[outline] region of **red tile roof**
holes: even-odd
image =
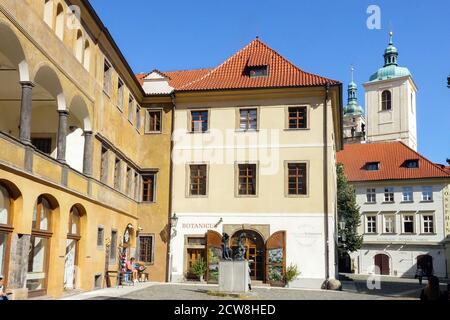
[[[353,144],[344,145],[344,150],[337,153],[337,162],[343,164],[345,168],[345,173],[349,181],[353,182],[364,181],[396,180],[430,178],[450,178],[450,173],[445,171],[441,167],[430,161],[401,142],[385,142],[381,143]],[[415,169],[406,168],[404,164],[408,160],[416,160],[419,159],[419,168]],[[380,162],[379,170],[375,171],[369,171],[365,169],[366,164],[372,162]]]
[[[203,76],[212,70],[211,68],[205,68],[201,69],[184,70],[170,71],[162,72],[158,70],[151,71],[156,72],[163,76],[169,78],[169,85],[174,88],[178,88],[199,78]],[[142,86],[145,78],[151,73],[142,73],[135,75]]]
[[[290,62],[257,38],[216,68],[167,72],[162,72],[170,78],[169,84],[177,91],[195,91],[261,88],[288,87],[321,86],[328,84],[340,84],[340,82],[303,71]],[[246,68],[256,66],[264,66],[268,65],[268,76],[250,78],[246,72]],[[143,83],[146,73],[137,75],[139,81]]]

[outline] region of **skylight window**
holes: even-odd
[[[413,160],[409,160],[405,161],[405,167],[411,169],[419,168],[419,160],[417,159],[411,159]]]
[[[268,76],[268,66],[266,65],[264,66],[256,66],[248,67],[248,75],[251,77],[249,78],[263,77]]]
[[[365,167],[367,171],[378,171],[380,166],[380,163],[378,162],[370,162],[366,163]]]

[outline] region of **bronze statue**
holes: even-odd
[[[238,247],[234,256],[234,260],[237,261],[242,261],[246,260],[246,250],[244,244],[244,239],[246,238],[246,234],[245,233],[241,233],[239,236],[238,241]]]
[[[232,250],[229,245],[229,235],[226,233],[224,233],[222,237],[222,245],[221,243],[222,251],[222,259],[225,261],[232,261]]]

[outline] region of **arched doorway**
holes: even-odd
[[[79,281],[78,277],[79,255],[79,249],[81,237],[81,225],[82,217],[85,213],[84,208],[80,205],[74,205],[71,209],[69,214],[69,218],[67,238],[66,242],[64,282],[64,289],[68,290],[77,289]]]
[[[390,259],[388,255],[384,254],[377,254],[374,258],[374,263],[377,268],[376,272],[378,273],[376,274],[386,275],[390,275]]]
[[[417,257],[417,268],[421,268],[425,276],[429,276],[433,274],[433,259],[431,255],[427,254],[423,255],[421,255]]]
[[[28,262],[28,269],[26,287],[28,288],[30,297],[44,295],[47,293],[48,276],[50,249],[50,242],[53,234],[52,231],[52,213],[58,206],[55,199],[42,195],[38,197],[33,213],[32,232],[30,242],[30,246]]]
[[[265,243],[263,237],[259,233],[252,230],[240,230],[235,233],[232,237],[230,245],[234,253],[238,246],[238,239],[241,234],[245,233],[244,246],[246,250],[246,258],[249,262],[249,266],[251,271],[251,279],[258,281],[264,281],[265,261]]]

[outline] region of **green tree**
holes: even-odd
[[[356,195],[354,187],[349,183],[345,175],[343,164],[337,164],[337,188],[338,218],[339,223],[345,223],[344,228],[339,227],[339,241],[338,248],[340,256],[347,252],[347,253],[354,252],[361,248],[363,237],[357,234],[357,229],[361,222],[360,217],[359,207],[356,203]]]

